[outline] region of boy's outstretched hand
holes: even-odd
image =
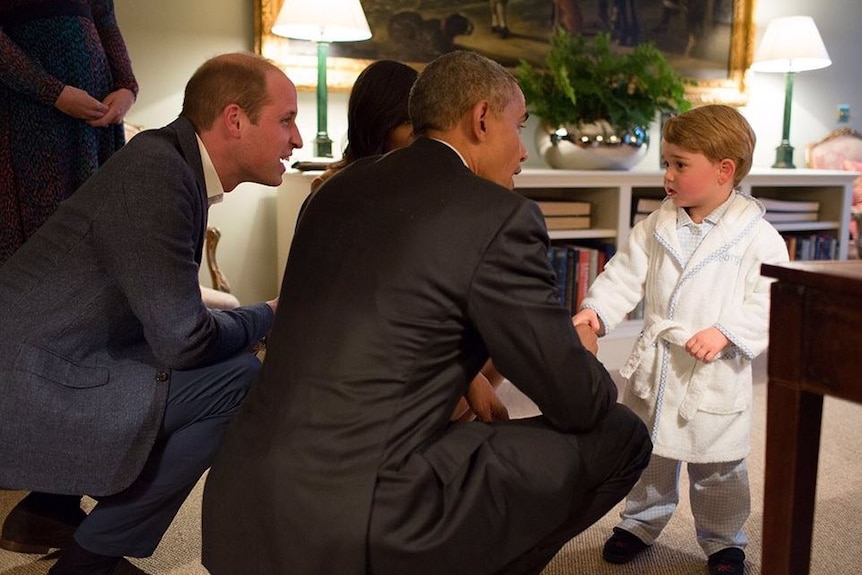
[[[576,328],[579,325],[588,325],[591,330],[596,334],[600,333],[601,327],[601,323],[596,312],[586,307],[575,314],[572,319],[573,324]]]

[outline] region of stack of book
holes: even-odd
[[[568,230],[587,229],[591,227],[591,203],[582,201],[544,200],[537,201],[537,202],[545,218],[546,225],[548,230]]]
[[[659,209],[663,202],[664,198],[640,197],[633,200],[633,211],[631,223],[632,228],[637,223],[646,218],[652,212]]]
[[[779,200],[768,198],[758,198],[767,210],[763,218],[772,223],[790,223],[818,221],[819,217],[819,201]]]

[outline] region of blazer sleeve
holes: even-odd
[[[538,206],[531,202],[520,202],[492,240],[479,264],[472,281],[468,305],[468,314],[479,331],[495,364],[502,374],[536,403],[550,424],[564,431],[581,432],[591,429],[606,413],[617,399],[617,388],[607,371],[592,353],[584,348],[572,324],[570,315],[560,304],[555,295],[555,276],[547,257],[548,236]]]

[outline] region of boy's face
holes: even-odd
[[[662,141],[662,162],[665,168],[664,185],[667,196],[679,207],[685,208],[692,220],[697,223],[728,199],[733,187],[734,164],[731,160],[711,161],[703,154],[684,150],[676,145]]]

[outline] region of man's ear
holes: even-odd
[[[490,114],[490,108],[487,101],[481,101],[473,106],[471,114],[471,124],[473,135],[480,141],[484,141],[487,137],[488,118]]]
[[[242,109],[236,104],[230,104],[223,109],[220,118],[228,134],[234,137],[239,137],[242,130],[243,124],[247,119]]]

